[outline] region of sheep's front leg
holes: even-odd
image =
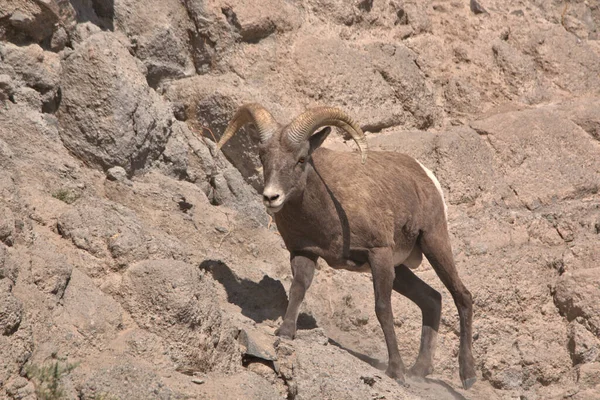
[[[369,256],[369,262],[372,270],[375,298],[375,310],[384,334],[388,351],[389,360],[388,367],[386,371],[387,375],[404,383],[404,376],[405,368],[399,352],[393,322],[393,315],[391,303],[391,296],[395,274],[393,262],[393,254],[391,248],[378,248],[370,251]]]
[[[294,339],[296,331],[296,324],[299,312],[300,306],[304,298],[306,291],[311,285],[316,265],[316,258],[310,258],[303,255],[291,254],[291,264],[293,279],[289,294],[289,300],[287,310],[282,325],[276,330],[275,335]]]

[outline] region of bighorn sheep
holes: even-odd
[[[447,228],[446,209],[440,185],[432,173],[417,161],[407,155],[391,152],[372,152],[367,155],[367,141],[360,127],[345,113],[335,108],[321,107],[310,109],[299,116],[287,126],[281,126],[264,107],[258,104],[246,104],[237,111],[217,145],[217,151],[246,123],[254,124],[260,136],[259,153],[265,177],[263,200],[266,207],[274,213],[276,224],[290,254],[293,281],[290,290],[288,307],[282,324],[275,334],[294,339],[300,305],[312,281],[317,260],[320,256],[333,268],[372,273],[375,296],[375,310],[386,340],[389,362],[386,375],[404,382],[405,368],[398,350],[391,305],[392,289],[419,305],[422,312],[422,330],[419,354],[409,373],[422,377],[432,373],[436,338],[441,316],[441,294],[410,271],[420,265],[423,253],[455,300],[460,320],[459,374],[464,388],[469,389],[476,380],[472,350],[472,297],[459,278],[454,262]],[[361,160],[352,153],[337,152],[319,147],[331,131],[330,126],[337,126],[352,136],[362,155]]]

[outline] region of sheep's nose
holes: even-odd
[[[277,194],[273,194],[267,193],[269,194],[263,194],[263,198],[265,202],[272,202],[277,200],[280,196],[280,195],[276,193]]]

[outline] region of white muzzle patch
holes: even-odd
[[[269,185],[264,188],[263,193],[263,203],[268,210],[272,212],[278,212],[283,206],[285,199],[285,195],[283,191],[279,186],[273,185]]]

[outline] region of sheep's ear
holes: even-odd
[[[331,127],[326,127],[313,134],[309,139],[309,145],[310,143],[309,154],[310,154],[319,147],[320,147],[331,131]]]

